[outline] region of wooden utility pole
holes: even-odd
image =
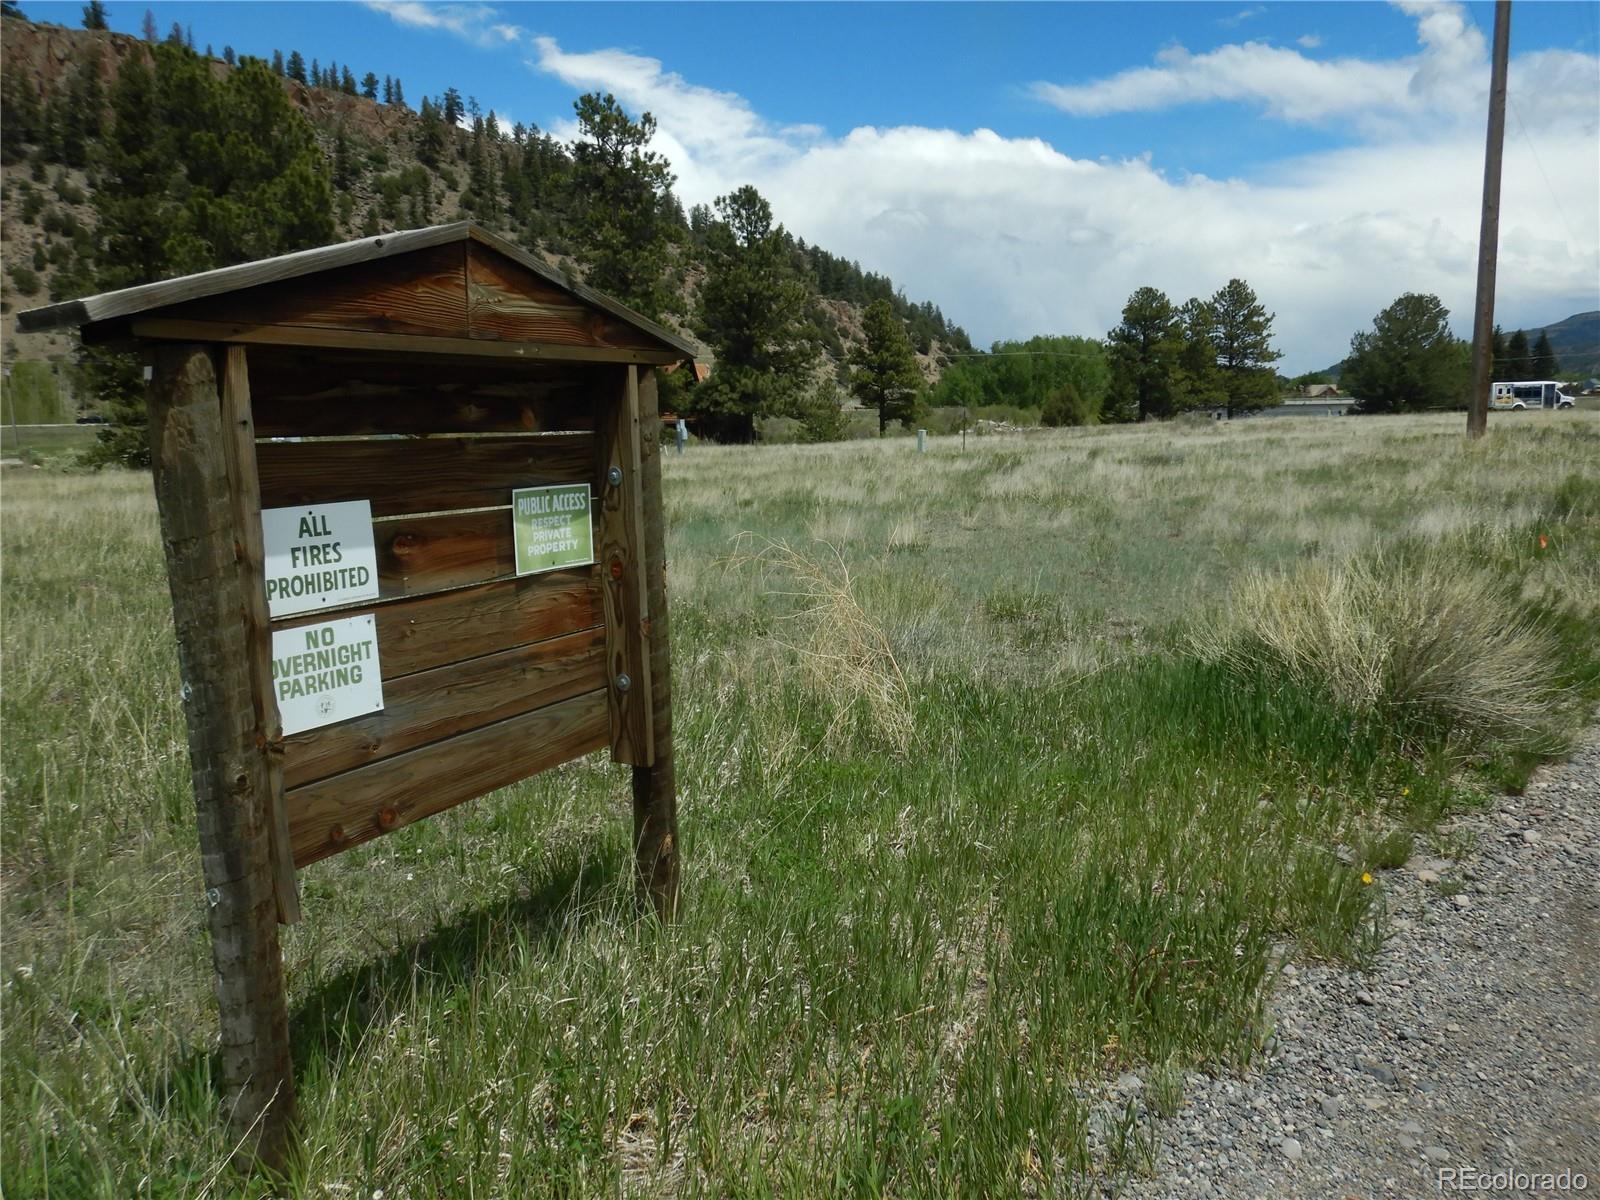
[[[149,400],[152,466],[173,604],[201,852],[221,1023],[221,1061],[226,1111],[241,1157],[282,1169],[288,1156],[295,1101],[273,869],[270,779],[265,747],[257,744],[258,716],[250,669],[239,647],[246,637],[248,608],[238,563],[241,540],[231,499],[217,377],[208,346],[174,345],[158,348]]]
[[[1507,86],[1507,69],[1511,0],[1496,0],[1491,87],[1488,118],[1472,360],[1472,385],[1467,430],[1470,438],[1480,438],[1486,431],[1489,395],[1492,382],[1492,348],[1502,156]]]

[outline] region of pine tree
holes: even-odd
[[[1553,380],[1560,371],[1560,364],[1549,339],[1547,331],[1541,330],[1532,352],[1532,367],[1530,373],[1532,377],[1541,380]]]
[[[146,42],[155,43],[157,36],[157,27],[152,9],[147,9],[142,20],[142,35]]]
[[[1519,329],[1511,335],[1507,345],[1506,365],[1503,377],[1510,380],[1529,379],[1533,361],[1526,333]]]
[[[281,50],[274,49],[271,65],[271,70],[273,74],[280,77],[285,77],[286,71],[284,57]]]
[[[1216,361],[1230,408],[1250,410],[1275,405],[1279,401],[1275,370],[1269,365],[1281,358],[1281,354],[1270,346],[1273,315],[1267,312],[1247,283],[1236,277],[1216,293],[1209,304],[1212,323],[1210,337],[1216,349]]]
[[[578,232],[588,266],[588,282],[653,318],[665,307],[666,230],[661,218],[661,204],[674,179],[663,156],[646,148],[656,132],[655,119],[647,112],[635,123],[611,95],[589,93],[574,103],[581,134],[573,146],[572,186],[578,209]]]
[[[342,70],[340,85],[340,90],[345,94],[353,96],[358,95],[357,81],[349,67],[345,66]]]
[[[304,84],[308,82],[305,60],[298,50],[292,50],[289,54],[285,71],[289,79]]]
[[[1180,412],[1229,406],[1231,399],[1219,361],[1219,352],[1213,340],[1217,317],[1210,304],[1193,297],[1178,311],[1176,332],[1179,343],[1173,382],[1173,412]]]
[[[378,81],[376,75],[370,71],[364,75],[361,84],[361,93],[366,99],[375,101],[378,97]]]
[[[393,104],[393,81],[391,76],[385,75],[383,83],[383,103],[388,104]]]
[[[448,87],[443,95],[441,105],[443,119],[446,126],[453,129],[459,124],[465,112],[460,93],[453,87]]]
[[[1182,351],[1181,325],[1178,313],[1164,293],[1152,287],[1140,287],[1130,297],[1123,310],[1121,322],[1107,337],[1112,376],[1113,407],[1106,415],[1115,420],[1140,420],[1172,416],[1177,398],[1176,376]]]
[[[1391,412],[1434,408],[1461,403],[1470,389],[1469,345],[1454,337],[1448,325],[1449,313],[1436,296],[1406,293],[1373,319],[1373,331],[1355,333],[1341,373],[1341,386],[1359,400],[1363,412]]]
[[[108,29],[107,11],[103,0],[93,0],[82,8],[83,15],[82,22],[84,30],[92,30],[103,31]]]
[[[1507,338],[1501,327],[1497,323],[1493,328],[1491,339],[1491,376],[1496,379],[1504,378],[1509,356],[1509,351]]]
[[[396,76],[393,81],[393,103],[398,107],[405,107],[405,103],[402,86],[400,78]]]
[[[886,432],[889,422],[896,420],[913,423],[919,410],[923,381],[903,324],[895,314],[888,300],[880,299],[869,305],[863,315],[864,343],[852,349],[849,359],[851,365],[850,388],[860,404],[877,409],[880,438]]]
[[[702,418],[702,428],[719,440],[746,442],[754,440],[754,417],[782,413],[795,402],[814,352],[805,317],[810,294],[787,254],[787,235],[781,226],[774,227],[771,207],[754,187],[746,186],[715,200],[718,218],[707,236],[706,277],[700,293],[694,326],[715,352],[716,366],[709,380],[695,387],[685,401]]]

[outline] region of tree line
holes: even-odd
[[[1371,330],[1359,331],[1352,336],[1350,353],[1341,366],[1339,385],[1358,401],[1362,411],[1389,413],[1465,406],[1471,396],[1471,342],[1455,336],[1449,326],[1449,312],[1436,295],[1407,292],[1374,317]],[[1518,330],[1509,337],[1496,325],[1491,342],[1491,375],[1496,380],[1552,379],[1560,372],[1560,364],[1544,330],[1531,350],[1525,332]]]

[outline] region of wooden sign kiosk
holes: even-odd
[[[278,923],[298,920],[297,869],[598,748],[630,766],[639,893],[665,918],[676,905],[678,867],[655,367],[694,360],[693,346],[468,222],[370,238],[50,306],[19,315],[22,330],[78,326],[85,342],[137,344],[153,364],[149,404],[153,470],[175,619],[218,991],[224,1081],[232,1124],[266,1163],[282,1162],[295,1107]]]

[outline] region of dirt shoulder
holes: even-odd
[[[1141,1197],[1415,1197],[1450,1195],[1469,1174],[1478,1196],[1600,1195],[1600,732],[1595,732],[1570,761],[1544,770],[1522,797],[1505,797],[1492,810],[1457,819],[1453,829],[1476,844],[1459,862],[1418,858],[1384,879],[1394,929],[1370,975],[1312,963],[1289,969],[1273,1005],[1277,1040],[1262,1070],[1243,1079],[1192,1077],[1184,1107],[1161,1125],[1155,1178],[1136,1180],[1122,1194]],[[1587,1192],[1543,1186],[1538,1174],[1585,1174]]]

